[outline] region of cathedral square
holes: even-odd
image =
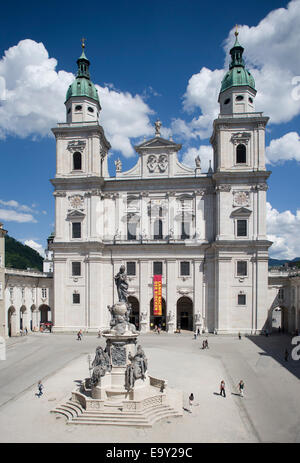
[[[55,172],[50,180],[54,207],[53,232],[48,236],[42,272],[35,268],[19,269],[6,265],[5,237],[9,231],[9,223],[0,223],[0,342],[0,413],[1,442],[29,442],[33,442],[172,443],[222,442],[250,443],[300,442],[298,397],[300,366],[297,346],[300,327],[300,272],[295,268],[270,266],[270,253],[273,243],[267,229],[267,193],[272,173],[268,166],[266,135],[272,121],[268,115],[256,109],[257,85],[255,75],[247,67],[247,51],[236,26],[227,58],[226,72],[219,78],[218,111],[211,125],[209,144],[213,154],[207,165],[198,153],[191,164],[184,163],[182,152],[188,149],[169,132],[157,113],[151,132],[133,146],[136,163],[127,169],[124,157],[116,156],[116,137],[123,140],[121,131],[112,138],[102,122],[106,109],[93,78],[93,61],[98,58],[89,54],[83,37],[74,77],[67,87],[64,101],[65,115],[51,129],[55,139]]]

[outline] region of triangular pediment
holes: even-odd
[[[250,209],[243,207],[241,207],[232,212],[231,215],[233,217],[249,217],[251,215],[252,211]]]
[[[155,137],[153,138],[145,141],[139,145],[135,146],[135,149],[138,151],[142,149],[157,148],[172,148],[177,151],[180,149],[182,145],[178,144],[177,144],[173,141],[164,139],[164,138],[159,137]]]
[[[69,212],[67,216],[67,219],[79,219],[79,220],[84,218],[85,216],[85,214],[77,210],[72,210],[74,211]]]

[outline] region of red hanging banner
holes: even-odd
[[[153,278],[153,315],[156,316],[162,316],[162,275],[154,275]]]

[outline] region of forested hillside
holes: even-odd
[[[26,269],[28,268],[37,270],[42,271],[43,267],[43,259],[39,253],[30,247],[22,243],[7,235],[5,237],[5,266],[7,267],[19,269]]]

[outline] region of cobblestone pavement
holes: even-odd
[[[0,361],[0,442],[300,442],[300,417],[299,394],[300,361],[284,361],[284,350],[292,348],[290,336],[281,335],[244,337],[240,340],[232,336],[208,336],[209,349],[201,350],[203,336],[194,341],[192,332],[179,334],[146,334],[139,337],[148,358],[149,371],[152,375],[167,379],[170,386],[183,391],[185,404],[191,391],[196,396],[192,414],[185,412],[183,417],[166,419],[153,425],[153,429],[135,429],[115,427],[66,425],[63,418],[59,419],[49,411],[66,398],[79,380],[88,375],[87,353],[94,353],[96,345],[104,345],[104,340],[98,340],[95,335],[84,336],[82,341],[77,341],[75,335],[36,333],[20,338],[10,338],[7,343],[7,361]],[[45,393],[39,400],[35,395],[39,378],[44,382]],[[237,384],[242,378],[245,383],[245,394],[243,398],[238,395]],[[219,383],[224,378],[226,385],[226,399],[219,396]]]

